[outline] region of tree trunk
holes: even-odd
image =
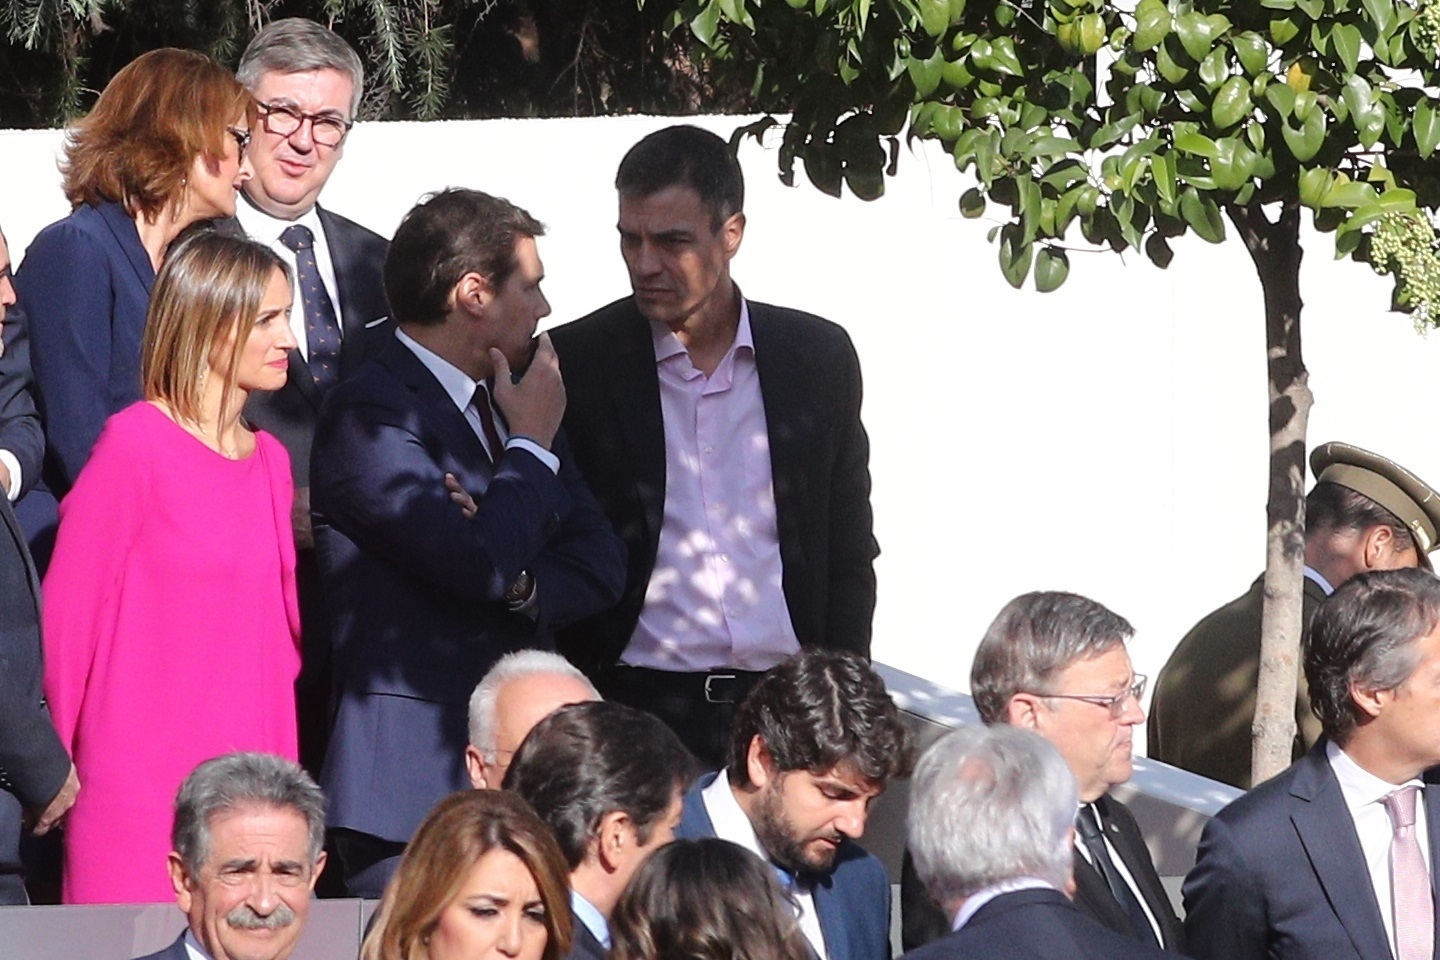
[[[1302,254],[1299,238],[1300,206],[1293,200],[1284,202],[1277,220],[1271,223],[1257,204],[1226,209],[1244,241],[1260,278],[1265,302],[1269,416],[1269,486],[1267,504],[1267,540],[1258,689],[1253,729],[1252,782],[1256,785],[1285,769],[1291,762],[1296,729],[1295,713],[1302,621],[1306,454],[1306,430],[1312,399],[1301,354],[1299,270]]]

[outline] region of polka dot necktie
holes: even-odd
[[[297,272],[307,336],[308,364],[316,386],[323,392],[339,380],[340,329],[333,304],[322,282],[314,250],[314,236],[308,227],[296,224],[286,228],[280,238],[282,244],[296,254]]]

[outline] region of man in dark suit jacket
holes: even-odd
[[[1174,955],[1106,928],[1071,903],[1066,894],[1073,890],[1070,822],[1078,797],[1074,775],[1054,747],[1030,731],[1004,725],[959,728],[935,743],[923,756],[912,779],[908,834],[918,873],[943,906],[947,935],[905,956],[921,960],[1156,960]]]
[[[25,818],[31,815],[35,832],[45,834],[74,803],[79,785],[75,770],[50,721],[41,692],[42,654],[40,619],[40,582],[19,524],[11,508],[7,482],[0,485],[0,905],[27,904],[19,846]],[[38,418],[28,392],[29,371],[23,354],[10,348],[16,342],[6,323],[7,309],[16,301],[9,277],[10,263],[4,236],[0,233],[0,450],[10,451],[22,478],[33,484],[39,471],[44,441],[34,442],[39,435]],[[0,479],[9,480],[9,469],[0,464]]]
[[[611,944],[609,919],[632,877],[657,849],[673,840],[681,815],[681,797],[692,776],[692,759],[672,731],[655,717],[622,704],[594,701],[563,706],[537,723],[514,756],[503,786],[525,799],[552,829],[568,866],[574,931],[570,960],[603,960]]]
[[[689,839],[716,837],[736,843],[774,864],[798,909],[802,930],[819,960],[889,960],[890,881],[882,864],[854,841],[863,835],[870,802],[884,790],[890,780],[907,775],[913,758],[908,735],[880,677],[856,654],[807,649],[768,671],[740,705],[731,734],[727,767],[700,779],[686,795],[678,836]]]
[[[723,763],[728,725],[736,704],[763,671],[804,646],[869,654],[875,587],[867,437],[860,421],[861,383],[856,351],[842,328],[809,314],[744,300],[728,271],[744,233],[743,183],[738,162],[723,139],[692,126],[676,126],[649,135],[627,152],[617,176],[621,249],[635,294],[552,332],[571,399],[565,418],[577,461],[630,553],[624,597],[616,607],[561,634],[561,649],[594,678],[604,695],[661,715],[704,763]]]
[[[1428,570],[1403,569],[1355,575],[1323,605],[1313,621],[1304,663],[1312,704],[1325,736],[1285,772],[1224,807],[1204,828],[1195,866],[1184,883],[1188,948],[1198,960],[1284,960],[1323,957],[1327,960],[1433,957],[1440,933],[1436,926],[1434,857],[1440,850],[1440,786],[1432,770],[1440,761],[1440,583]],[[1428,856],[1418,842],[1421,822],[1428,838]]]
[[[1263,581],[1260,577],[1245,595],[1206,616],[1183,638],[1157,677],[1148,730],[1148,757],[1245,789],[1251,787],[1252,737],[1260,654]],[[1314,448],[1310,464],[1318,481],[1307,497],[1302,623],[1306,629],[1326,596],[1361,571],[1421,565],[1430,570],[1428,552],[1440,544],[1440,495],[1407,469],[1379,455],[1345,443],[1331,442]],[[1294,757],[1299,758],[1320,737],[1320,725],[1312,712],[1303,678],[1297,687]]]
[[[1009,724],[1033,730],[1056,746],[1078,780],[1081,806],[1075,821],[1077,832],[1072,851],[1076,905],[1089,916],[1120,934],[1177,952],[1183,950],[1183,930],[1157,873],[1134,818],[1124,804],[1107,794],[1110,788],[1131,778],[1132,729],[1145,718],[1140,703],[1146,678],[1135,674],[1124,644],[1134,632],[1128,621],[1093,600],[1068,593],[1042,592],[1019,596],[1004,607],[981,641],[972,664],[971,692],[985,724]],[[905,945],[918,946],[943,933],[948,925],[914,874],[908,872],[902,883]]]
[[[171,945],[140,960],[190,960],[193,952],[206,960],[288,960],[302,935],[317,878],[324,871],[324,798],[314,781],[291,761],[262,753],[233,753],[206,761],[193,770],[178,790],[168,867],[179,907],[187,914],[188,927]]]
[[[332,385],[352,375],[388,342],[393,332],[381,278],[387,243],[380,235],[317,204],[320,194],[340,158],[363,93],[363,67],[357,54],[341,37],[311,19],[289,18],[271,21],[254,36],[241,57],[237,76],[259,103],[260,116],[247,151],[255,175],[244,184],[235,219],[224,226],[271,246],[292,268],[295,300],[290,320],[299,346],[290,353],[287,383],[278,391],[253,391],[244,412],[248,422],[278,437],[290,456],[296,491],[293,521],[297,544],[297,583],[302,621],[302,670],[297,683],[301,760],[309,769],[319,771],[328,737],[331,710],[330,617],[314,552],[309,486],[312,440],[323,397]]]
[[[519,207],[475,191],[449,189],[412,209],[396,232],[385,267],[387,294],[400,326],[395,339],[375,361],[330,392],[317,429],[311,469],[318,552],[333,606],[339,707],[323,773],[339,865],[346,879],[400,850],[435,800],[470,785],[464,763],[467,700],[478,681],[501,656],[516,649],[549,646],[555,628],[614,604],[623,580],[623,549],[574,466],[559,428],[566,398],[558,364],[547,338],[530,339],[549,306],[538,288],[543,272],[534,241],[544,228]],[[534,356],[518,383],[510,372],[523,366]]]

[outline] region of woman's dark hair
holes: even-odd
[[[791,904],[780,886],[773,868],[750,852],[728,841],[711,838],[696,840],[678,840],[659,849],[632,878],[609,921],[612,940],[610,960],[807,960],[812,956]]]

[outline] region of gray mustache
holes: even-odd
[[[278,929],[287,927],[294,923],[297,919],[293,910],[282,901],[276,907],[269,915],[259,915],[250,905],[242,904],[226,915],[226,922],[233,928],[245,930]]]

